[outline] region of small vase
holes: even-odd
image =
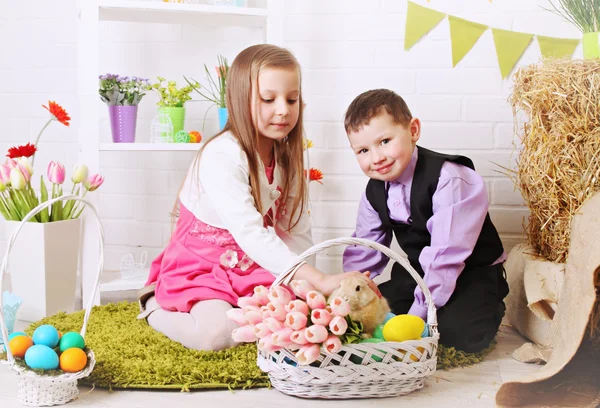
[[[589,59],[600,58],[600,32],[592,32],[590,33],[584,33],[582,43],[584,59]]]
[[[185,107],[160,107],[158,110],[159,113],[163,113],[169,116],[171,120],[173,127],[173,136],[179,131],[184,129],[185,117]]]
[[[109,113],[113,143],[135,143],[135,137],[137,117],[137,106],[109,106]]]
[[[219,126],[219,130],[223,130],[224,127],[227,122],[228,118],[228,109],[219,107],[218,110]]]

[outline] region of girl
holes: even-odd
[[[227,125],[200,150],[191,167],[178,196],[179,218],[169,244],[152,264],[147,286],[140,295],[141,315],[153,328],[189,348],[201,350],[220,350],[234,345],[230,335],[236,324],[226,317],[226,312],[236,304],[239,297],[252,295],[255,285],[269,286],[277,276],[290,268],[298,254],[312,246],[310,220],[306,212],[307,196],[303,163],[302,117],[303,107],[299,64],[289,51],[272,45],[262,44],[244,49],[232,63],[227,77],[226,98],[229,114]],[[348,274],[326,275],[305,262],[285,280],[304,279],[326,294],[331,293]]]

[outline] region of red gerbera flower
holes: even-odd
[[[311,168],[309,171],[309,180],[312,181],[316,181],[321,184],[322,184],[321,180],[323,179],[323,174],[320,170],[315,168]]]
[[[42,105],[45,108],[53,115],[55,119],[64,125],[69,127],[70,123],[69,122],[71,119],[67,112],[58,104],[52,101],[49,101],[49,107]]]
[[[28,143],[25,145],[17,146],[9,148],[6,156],[12,159],[22,157],[29,157],[33,156],[36,152],[36,148],[32,143]]]

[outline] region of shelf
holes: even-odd
[[[186,24],[192,24],[203,23],[210,26],[221,25],[261,28],[266,26],[267,12],[266,8],[256,8],[225,6],[217,6],[202,4],[174,3],[167,3],[159,1],[133,0],[99,0],[99,18],[103,21],[117,21]]]
[[[143,288],[148,278],[149,274],[149,268],[145,268],[142,276],[126,279],[122,278],[119,274],[117,279],[113,279],[107,282],[100,284],[100,292],[113,292],[118,291],[137,290]]]
[[[99,143],[99,151],[198,151],[201,147],[203,143]]]

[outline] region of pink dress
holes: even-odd
[[[199,220],[184,206],[180,203],[179,218],[174,232],[168,245],[152,263],[148,280],[146,286],[156,282],[155,296],[158,303],[165,310],[189,312],[193,305],[201,300],[220,299],[236,306],[238,298],[251,295],[255,286],[270,286],[275,279],[274,275],[251,260],[238,245],[228,230],[211,226]],[[265,169],[270,183],[273,181],[274,164]],[[272,213],[270,209],[265,218],[265,226],[269,224],[268,220]]]

